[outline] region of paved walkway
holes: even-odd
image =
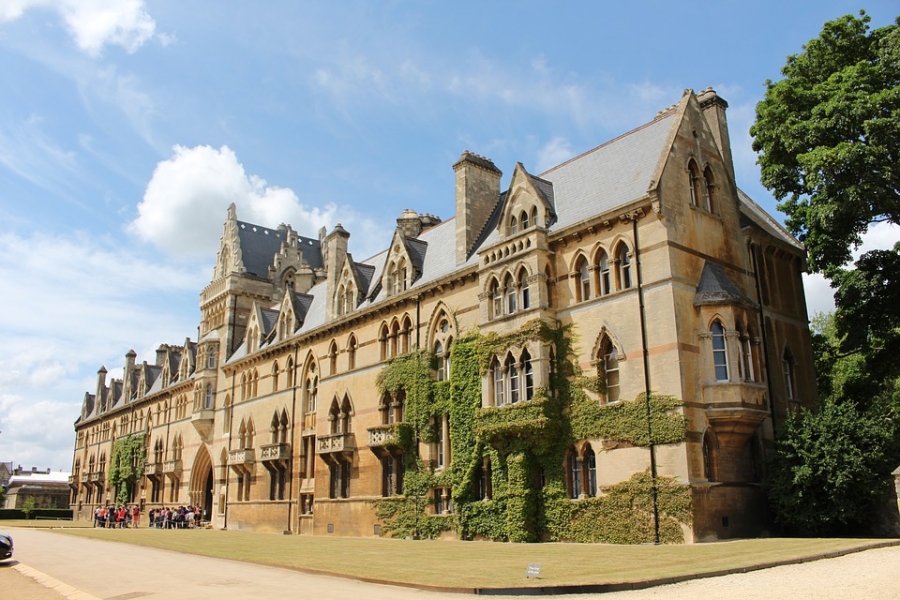
[[[19,599],[58,600],[63,597],[73,600],[128,600],[137,598],[183,600],[215,597],[219,600],[272,600],[310,598],[359,600],[460,599],[460,594],[438,593],[400,587],[364,583],[346,579],[300,573],[288,570],[62,535],[37,530],[17,529],[13,532],[16,542],[16,568],[0,567],[0,596]],[[638,600],[694,600],[715,594],[718,598],[756,600],[813,600],[892,600],[900,598],[900,547],[890,547],[809,563],[779,567],[743,574],[692,581],[653,589],[595,595],[559,596],[567,599]],[[48,578],[47,584],[56,585],[61,595],[24,578],[21,573]]]

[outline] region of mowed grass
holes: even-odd
[[[268,534],[214,530],[115,530],[64,528],[53,530],[65,534],[287,568],[337,574],[361,579],[450,588],[488,588],[614,584],[707,573],[724,570],[752,568],[783,561],[794,561],[881,544],[886,540],[856,539],[800,539],[770,538],[687,545],[633,546],[547,543],[543,544],[373,539]],[[526,579],[526,568],[531,563],[542,564],[540,579]]]
[[[0,520],[0,528],[10,527],[42,529],[69,528],[89,528],[93,527],[92,521],[75,521],[63,519],[36,519],[32,520],[18,519],[12,519],[8,520]]]

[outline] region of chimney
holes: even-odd
[[[499,199],[500,193],[500,180],[502,173],[490,159],[465,151],[453,166],[456,176],[456,264],[465,262],[470,255],[477,240]]]
[[[161,344],[156,351],[156,358],[155,365],[160,367],[164,365],[167,352],[168,348],[165,344]]]
[[[96,391],[95,402],[100,404],[102,410],[104,407],[103,405],[105,392],[106,384],[106,377],[108,372],[105,368],[105,366],[101,366],[101,367],[98,371],[97,390]]]
[[[712,131],[716,143],[725,161],[725,167],[730,176],[732,182],[735,182],[735,175],[726,115],[728,103],[715,92],[712,87],[708,87],[697,94],[697,98],[704,115]]]
[[[134,384],[133,382],[134,376],[136,352],[132,349],[125,355],[126,361],[124,370],[123,387],[123,395],[125,402],[129,402],[132,396]]]
[[[422,223],[418,214],[414,211],[410,209],[405,209],[397,219],[397,227],[403,231],[404,235],[408,238],[416,238],[420,235],[422,228]]]
[[[330,234],[325,239],[325,253],[324,255],[327,284],[331,298],[328,303],[327,314],[329,319],[334,318],[334,296],[337,292],[337,284],[339,271],[347,254],[348,242],[350,235],[339,222]]]

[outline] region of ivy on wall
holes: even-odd
[[[649,403],[654,444],[678,443],[685,439],[685,421],[677,398],[651,394],[648,403],[643,394],[633,401],[603,406],[587,392],[605,393],[605,383],[598,377],[585,377],[577,364],[570,327],[551,327],[538,319],[507,335],[471,333],[456,340],[450,348],[452,368],[449,381],[433,382],[434,357],[421,349],[394,359],[382,370],[377,383],[380,394],[405,392],[407,434],[394,436],[405,457],[404,495],[375,500],[377,517],[382,521],[382,535],[436,537],[450,529],[462,538],[532,542],[542,540],[567,540],[584,542],[639,543],[653,540],[650,475],[642,472],[627,481],[601,491],[600,497],[574,501],[567,498],[565,462],[567,451],[579,440],[595,438],[638,446],[648,446],[647,407]],[[482,407],[482,381],[495,355],[536,342],[555,349],[548,388],[536,389],[534,399],[503,407]],[[667,543],[684,542],[682,526],[690,523],[690,488],[670,478],[656,478],[661,540]],[[418,458],[418,442],[435,442],[434,425],[442,415],[449,415],[451,464],[438,474]],[[430,488],[450,486],[455,514],[438,516],[426,514]],[[486,458],[490,468],[490,499],[479,499],[476,495]]]
[[[124,436],[118,439],[114,443],[107,475],[107,483],[116,489],[116,503],[124,503],[129,501],[133,487],[143,474],[146,461],[146,436],[142,433]]]

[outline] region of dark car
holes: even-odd
[[[4,560],[12,557],[13,551],[13,540],[11,536],[7,534],[0,533],[0,560]]]

